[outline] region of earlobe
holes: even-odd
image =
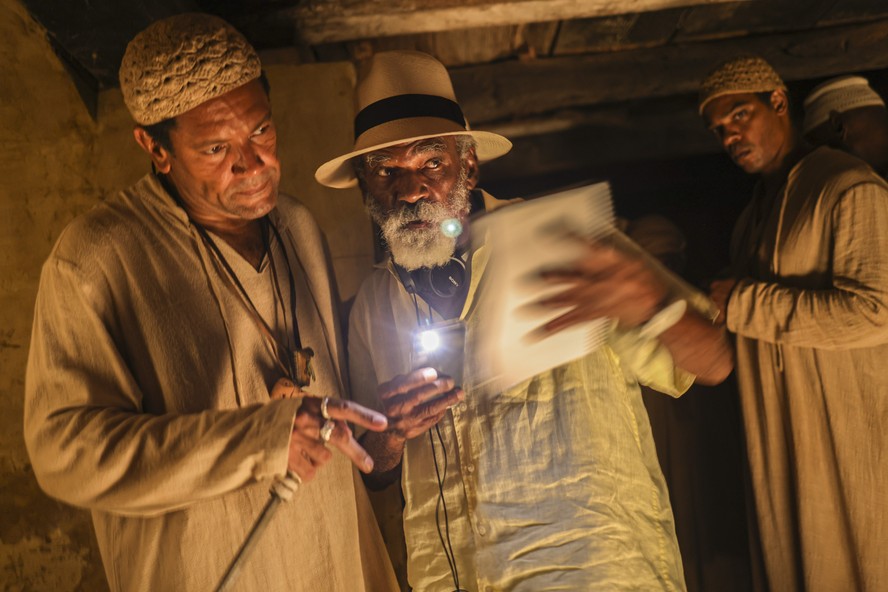
[[[139,126],[135,126],[133,130],[134,138],[141,148],[148,154],[151,159],[156,171],[161,174],[167,174],[171,167],[169,151],[162,146],[143,128]]]

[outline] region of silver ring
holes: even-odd
[[[328,420],[332,419],[328,412],[328,405],[330,398],[325,396],[322,400],[320,407],[321,414],[324,419]]]
[[[327,419],[320,429],[320,439],[326,444],[331,438],[336,425],[335,420]]]

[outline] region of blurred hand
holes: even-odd
[[[727,303],[731,293],[738,282],[736,278],[723,279],[715,280],[710,283],[710,297],[717,307],[719,312],[716,322],[722,325],[726,323],[726,315]]]
[[[354,438],[352,431],[346,422],[350,422],[372,431],[384,431],[388,424],[385,416],[351,401],[330,397],[326,407],[328,416],[336,423],[328,443],[322,440],[320,434],[321,426],[327,421],[322,415],[321,409],[323,398],[313,395],[302,390],[288,379],[280,379],[273,388],[271,395],[272,399],[303,397],[295,418],[289,446],[288,469],[296,474],[305,482],[312,480],[318,470],[332,458],[332,452],[328,449],[327,444],[335,446],[344,454],[363,472],[368,473],[373,469],[373,460]]]
[[[448,408],[463,400],[465,395],[461,388],[454,388],[454,381],[448,376],[439,376],[433,368],[422,368],[405,375],[399,375],[389,381],[378,386],[378,395],[383,404],[384,412],[389,420],[387,434],[401,441],[412,439],[424,433],[441,420]]]
[[[540,305],[552,308],[570,308],[567,312],[547,323],[542,329],[544,333],[550,334],[580,323],[604,317],[617,319],[621,326],[629,328],[641,325],[658,312],[668,295],[668,291],[645,261],[616,247],[599,242],[583,240],[585,247],[584,255],[570,267],[547,271],[542,274],[543,279],[552,284],[564,285],[564,291],[539,302]]]

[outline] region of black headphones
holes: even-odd
[[[457,295],[465,284],[467,275],[466,264],[460,256],[453,256],[443,265],[430,268],[421,268],[409,271],[394,262],[394,267],[402,283],[409,293],[424,296],[433,295],[446,300]]]

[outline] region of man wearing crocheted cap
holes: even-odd
[[[888,540],[888,473],[885,469],[888,447],[883,425],[888,417],[888,375],[884,371],[888,348],[888,186],[862,160],[825,146],[810,150],[792,124],[786,87],[771,67],[761,58],[738,58],[719,67],[701,84],[700,114],[735,164],[759,178],[751,201],[736,224],[731,247],[731,278],[712,282],[711,293],[729,330],[736,335],[737,367],[754,499],[756,541],[763,561],[761,589],[785,591],[888,590],[888,563],[883,559]]]
[[[807,140],[815,145],[826,145],[846,151],[857,156],[865,161],[884,178],[888,175],[888,110],[883,99],[871,88],[867,79],[860,76],[842,76],[825,82],[812,90],[804,102],[803,132]]]
[[[39,484],[53,497],[91,511],[111,590],[205,591],[217,588],[277,480],[287,474],[294,501],[281,506],[237,571],[236,590],[267,591],[288,590],[389,591],[397,585],[362,484],[351,463],[369,472],[373,461],[354,439],[346,420],[369,430],[385,429],[386,417],[344,400],[343,359],[333,281],[319,229],[303,205],[278,191],[280,171],[268,92],[256,52],[241,34],[217,17],[188,13],[154,23],[129,43],[120,70],[121,90],[136,124],[133,136],[150,158],[154,171],[75,221],[62,234],[42,270],[26,380],[25,439]]]

